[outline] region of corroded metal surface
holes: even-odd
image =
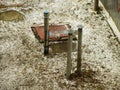
[[[69,26],[67,25],[50,25],[49,28],[49,40],[51,41],[55,41],[64,40],[68,38],[68,34]],[[32,28],[32,30],[37,38],[41,41],[44,41],[44,26],[36,25],[34,25],[30,28]]]

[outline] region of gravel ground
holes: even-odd
[[[66,3],[66,0],[35,0],[31,0],[26,4],[22,7],[17,8],[13,7],[9,8],[19,11],[25,15],[25,19],[22,21],[0,21],[0,90],[120,90],[120,45],[117,41],[117,37],[113,33],[111,29],[106,21],[107,20],[103,11],[99,14],[93,11],[93,0],[68,0]],[[74,30],[77,30],[77,26],[80,24],[84,26],[83,31],[83,42],[82,46],[83,50],[82,57],[82,67],[83,77],[77,77],[73,76],[72,80],[66,80],[65,75],[67,56],[66,52],[58,53],[54,53],[54,50],[50,50],[51,53],[47,57],[43,55],[43,45],[37,40],[32,32],[30,27],[35,23],[39,23],[39,24],[43,23],[43,13],[47,8],[50,12],[50,23],[63,24],[70,24]],[[73,65],[72,72],[76,71],[76,63],[77,53],[75,50],[72,54],[72,61]],[[8,2],[8,0],[1,0],[1,3],[10,3],[14,1]],[[15,4],[18,0],[14,0]],[[2,12],[6,9],[1,9]]]

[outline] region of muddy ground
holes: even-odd
[[[63,0],[31,0],[27,3],[23,0],[22,1],[16,0],[1,0],[0,3],[5,4],[22,3],[26,3],[22,7],[18,7],[0,8],[0,11],[12,10],[16,10],[23,14],[25,18],[22,21],[17,19],[12,21],[8,21],[0,20],[0,90],[120,90],[120,45],[117,40],[117,37],[113,33],[106,20],[105,13],[103,9],[98,15],[93,9],[93,0],[67,0],[69,1]],[[62,49],[65,49],[57,45],[54,49],[50,48],[50,55],[46,56],[43,55],[43,44],[38,41],[31,30],[31,26],[35,23],[42,24],[44,18],[43,14],[45,10],[50,10],[50,23],[61,24],[70,24],[75,32],[77,30],[77,26],[81,24],[85,27],[83,28],[82,59],[82,69],[83,75],[80,77],[73,75],[71,80],[66,80],[65,73],[66,69],[67,53]],[[77,50],[72,51],[72,61],[73,65],[72,72],[74,73],[76,69]]]

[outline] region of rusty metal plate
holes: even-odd
[[[49,25],[49,40],[52,41],[66,40],[68,37],[68,35],[69,25]],[[31,27],[33,32],[37,38],[41,41],[44,41],[44,26],[36,25],[34,25]]]

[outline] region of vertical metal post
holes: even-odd
[[[83,26],[80,25],[78,28],[78,49],[77,62],[77,74],[80,75],[81,75],[81,67],[82,55],[82,47],[81,49],[82,45],[82,30]]]
[[[69,79],[71,73],[72,65],[71,55],[72,51],[72,42],[73,36],[72,38],[73,33],[71,29],[68,33],[69,37],[68,35],[68,46],[67,59],[67,65],[66,74],[66,78]]]
[[[49,13],[50,12],[46,11],[44,13],[44,55],[47,55],[49,52]]]
[[[99,0],[94,0],[94,10],[97,11],[99,10]]]

